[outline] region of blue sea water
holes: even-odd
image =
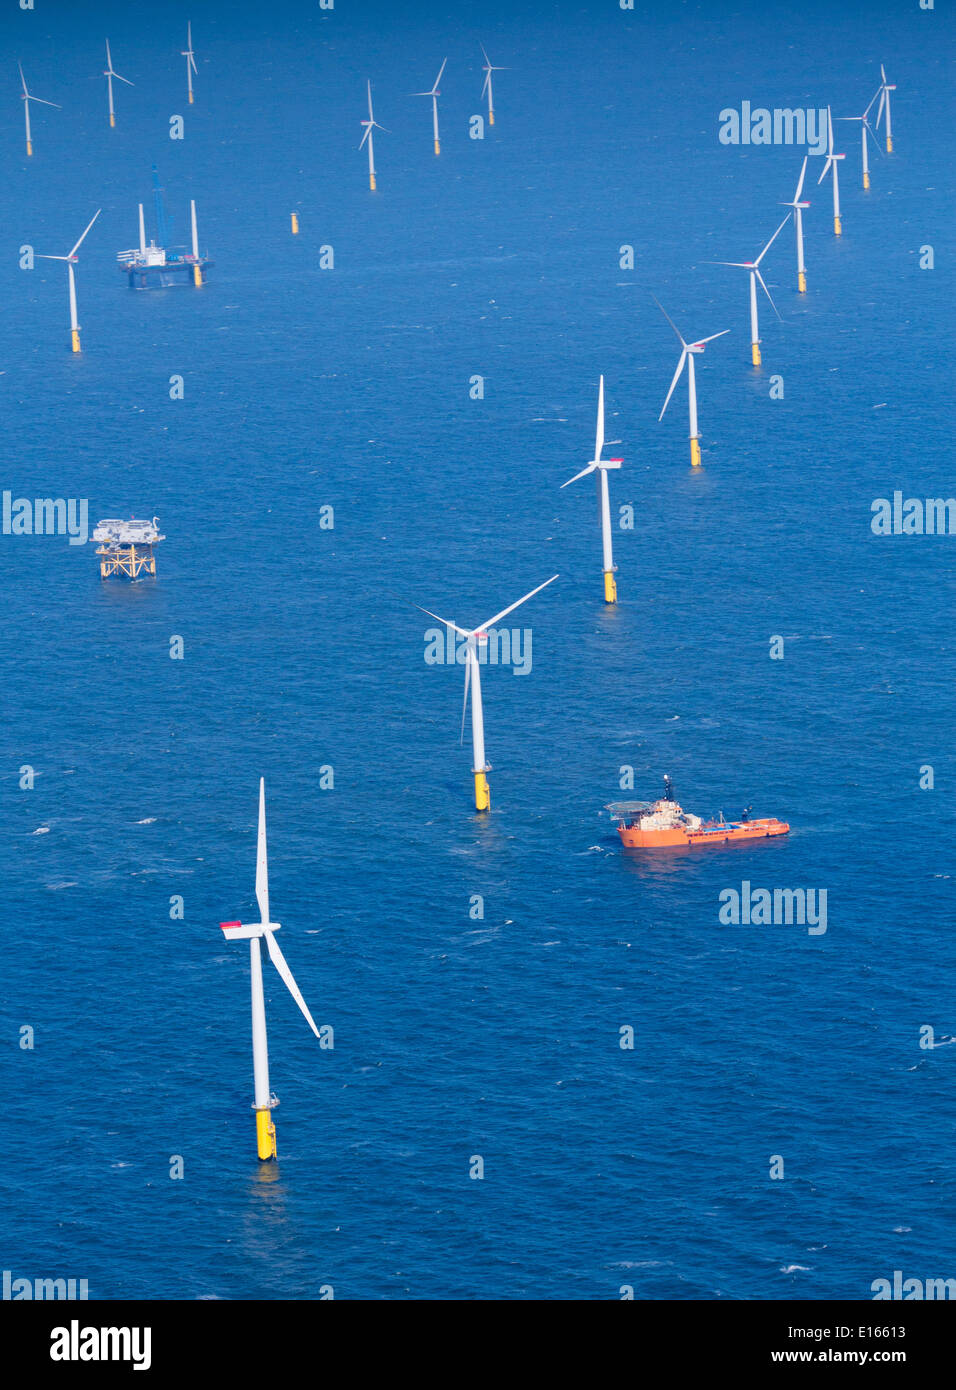
[[[5,487],[15,495],[89,498],[90,516],[160,515],[157,580],[101,583],[93,550],[51,537],[0,537],[4,601],[3,839],[6,1162],[0,1170],[0,1263],[16,1276],[85,1278],[100,1298],[348,1298],[617,1299],[624,1284],[640,1299],[860,1299],[880,1276],[954,1277],[954,1046],[920,1049],[920,1028],[955,1034],[952,538],[876,538],[869,528],[874,497],[952,495],[952,29],[942,7],[800,4],[394,4],[166,5],[159,20],[95,0],[5,11],[0,355]],[[894,156],[872,155],[872,190],[860,189],[857,127],[839,127],[844,237],[832,236],[829,186],[807,175],[807,296],[797,296],[791,227],[763,263],[782,323],[761,303],[764,367],[750,367],[745,277],[709,261],[750,259],[774,231],[799,174],[801,151],[717,143],[721,108],[823,106],[856,115],[878,85],[881,60],[894,83]],[[217,922],[253,913],[256,779],[267,779],[272,904],[285,954],[318,1022],[335,1027],[335,1050],[322,1052],[270,966],[265,979],[280,1162],[259,1166],[254,1149],[247,951],[223,942]],[[470,749],[458,746],[462,672],[425,664],[421,604],[470,627],[558,571],[562,577],[515,616],[533,631],[533,671],[483,675],[493,814],[470,811]],[[665,771],[688,810],[781,815],[793,825],[787,840],[665,856],[625,855],[602,806],[623,795],[656,796]],[[157,163],[180,242],[192,197],[215,266],[205,289],[131,294],[117,268]],[[592,484],[557,489],[590,458],[598,374],[624,467],[611,477],[612,504],[634,506],[635,527],[615,536],[620,604],[606,608]],[[718,924],[718,893],[746,882],[828,890],[828,931]],[[732,329],[697,361],[704,470],[688,468],[684,384],[657,423],[680,349],[652,293],[690,338]],[[65,267],[18,268],[19,247],[63,254],[101,206],[76,268],[84,353],[69,353]],[[494,127],[469,139],[482,81],[480,41],[497,64]],[[370,195],[360,139],[367,77],[374,83],[378,193]],[[33,108],[34,159],[25,159],[15,60],[35,93],[63,106]],[[441,159],[433,158],[426,89],[444,56]],[[118,72],[116,130],[106,125],[102,46],[107,33]],[[185,106],[182,40],[192,18],[197,104]]]

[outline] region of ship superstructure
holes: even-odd
[[[206,252],[200,254],[195,201],[190,202],[191,248],[171,245],[171,232],[157,170],[154,166],[153,174],[158,243],[152,238],[147,245],[143,204],[139,204],[139,247],[117,253],[117,260],[122,271],[127,274],[130,288],[139,289],[159,288],[191,283],[198,287],[206,283],[208,269],[212,264]]]
[[[153,547],[166,538],[158,530],[159,518],[154,516],[151,520],[131,519],[106,519],[98,521],[91,538],[100,543],[95,553],[100,556],[100,573],[103,578],[121,575],[134,579],[144,574],[156,575],[156,564]]]

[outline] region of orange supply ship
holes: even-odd
[[[713,820],[704,822],[700,817],[684,812],[674,799],[670,778],[665,776],[664,796],[656,802],[616,802],[605,807],[618,822],[618,831],[624,847],[651,848],[722,843],[729,841],[753,840],[789,833],[789,824],[774,818],[748,820],[749,808],[738,821]]]

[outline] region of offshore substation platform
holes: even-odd
[[[121,575],[136,579],[145,574],[156,576],[156,563],[153,547],[166,538],[158,530],[159,517],[148,520],[103,519],[96,524],[92,538],[100,543],[95,553],[100,557],[100,576],[106,578]]]

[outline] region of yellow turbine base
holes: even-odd
[[[372,191],[376,191],[376,181],[374,173],[370,174],[369,182],[370,190]]]
[[[81,353],[79,329],[71,329],[71,335],[72,351],[75,353]]]
[[[492,127],[495,123],[493,110],[489,110],[488,124]]]
[[[887,153],[892,153],[893,151],[892,137],[888,136],[886,142]]]
[[[271,1118],[271,1111],[267,1109],[256,1110],[257,1146],[259,1160],[266,1161],[274,1160],[277,1156],[276,1149],[276,1130]]]
[[[194,94],[190,91],[188,94],[188,100],[189,104],[194,104]]]
[[[807,287],[806,274],[803,270],[798,273],[798,291],[801,293],[806,293]]]
[[[474,777],[475,802],[477,811],[486,811],[490,809],[490,791],[485,773],[476,771]]]
[[[291,215],[291,231],[293,235],[297,235],[299,231],[299,224],[297,215],[294,211]]]
[[[761,365],[761,356],[759,343],[755,342],[752,345],[752,363],[755,367]]]
[[[617,595],[616,584],[613,571],[604,571],[604,590],[605,602],[609,604],[614,604],[617,600]]]
[[[840,217],[836,216],[834,219],[834,232],[836,236],[842,235],[842,225]]]
[[[110,126],[115,128],[115,117],[114,113],[110,113]]]
[[[691,449],[691,461],[693,467],[701,467],[701,452],[698,438],[692,437],[690,441]]]
[[[26,146],[26,152],[28,157],[32,157],[33,153],[32,141],[27,141]]]
[[[434,152],[436,156],[440,154],[440,143],[437,139],[434,142]]]
[[[203,283],[202,272],[201,267],[197,265],[193,265],[193,273],[194,285],[197,287],[201,287]]]
[[[863,188],[868,190],[870,187],[870,177],[868,172],[863,172]]]

